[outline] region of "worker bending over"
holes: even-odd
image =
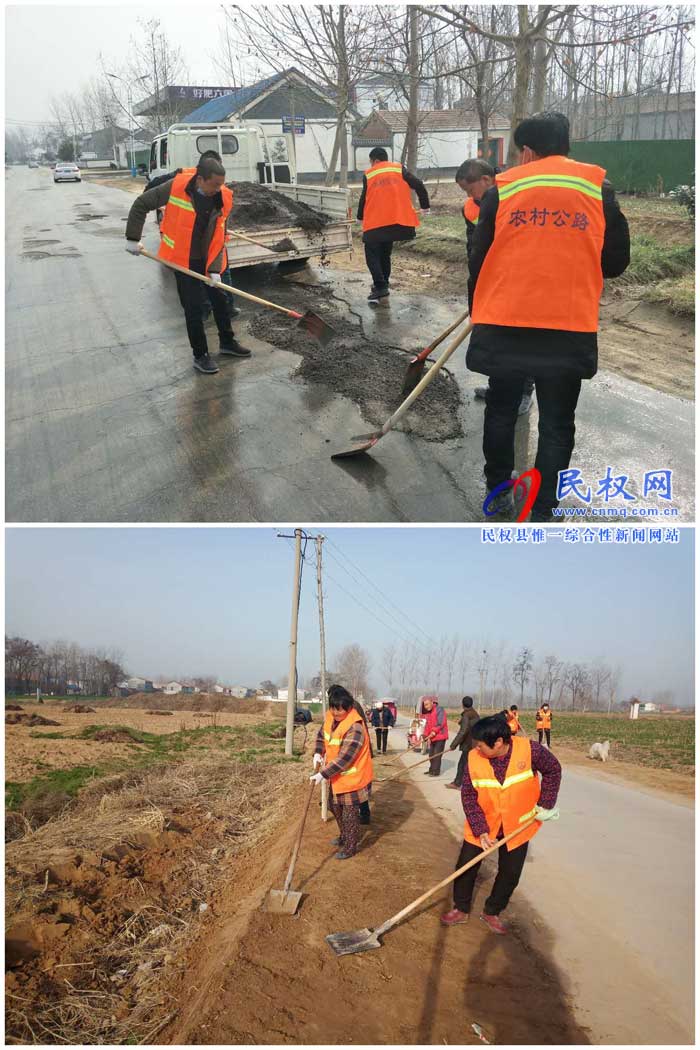
[[[507,934],[507,928],[497,916],[506,908],[519,881],[527,854],[529,841],[537,834],[543,821],[559,818],[556,804],[561,778],[561,765],[547,749],[525,737],[514,737],[501,715],[483,717],[471,728],[475,746],[469,753],[462,789],[462,803],[465,814],[464,839],[456,867],[460,868],[533,817],[537,819],[498,850],[498,872],[480,918],[496,934]],[[441,916],[442,925],[451,926],[468,921],[480,862],[454,880],[453,908]]]

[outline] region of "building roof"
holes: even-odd
[[[259,81],[249,87],[241,87],[228,94],[211,100],[183,117],[183,122],[190,123],[214,123],[227,120],[232,114],[236,113],[248,105],[257,97],[281,79],[285,77],[286,73],[279,73]]]
[[[445,110],[418,110],[419,131],[480,130],[480,124],[476,110],[461,108]],[[407,130],[408,114],[406,110],[377,110],[369,117],[367,126],[360,131],[365,134],[372,126],[372,134],[375,129],[373,124],[375,117],[388,127],[391,132],[403,133]],[[491,130],[510,128],[510,119],[501,114],[492,114],[489,124]]]

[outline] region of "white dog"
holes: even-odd
[[[610,741],[606,741],[602,743],[596,742],[590,748],[588,757],[591,759],[599,759],[603,762],[608,761],[610,746]]]

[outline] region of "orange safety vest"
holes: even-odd
[[[396,225],[418,227],[420,222],[412,203],[410,188],[402,177],[402,164],[386,161],[379,161],[372,165],[364,174],[367,181],[362,223],[363,232],[381,227]]]
[[[195,208],[187,192],[187,187],[196,169],[184,169],[173,181],[160,229],[161,241],[158,253],[159,257],[185,267],[189,268],[191,244],[196,216]],[[233,195],[231,190],[223,184],[220,191],[223,199],[223,211],[216,221],[215,229],[209,247],[206,265],[206,271],[223,250],[223,271],[227,266],[227,257],[224,246],[227,218],[233,205]]]
[[[540,794],[540,782],[532,767],[530,740],[526,738],[512,738],[512,751],[502,786],[495,776],[490,761],[481,755],[476,747],[468,752],[468,770],[471,781],[477,792],[477,800],[487,820],[489,837],[495,840],[501,827],[506,836],[533,817]],[[506,848],[510,851],[530,840],[540,828],[541,822],[537,821],[507,843]],[[481,842],[473,833],[467,819],[464,830],[464,840],[479,846]]]
[[[473,198],[469,197],[464,201],[463,212],[465,220],[475,225],[478,223],[480,209],[480,205]]]
[[[373,772],[369,738],[361,715],[352,708],[335,728],[332,711],[328,711],[324,720],[323,731],[327,764],[334,762],[339,754],[343,739],[348,730],[358,721],[362,723],[363,737],[363,744],[359,754],[355,757],[353,766],[330,778],[334,794],[340,794],[361,789],[370,784],[373,778]]]
[[[536,729],[551,729],[551,710],[545,711],[538,709],[536,713]]]
[[[472,314],[474,324],[541,328],[585,332],[597,332],[599,301],[603,286],[601,258],[605,228],[601,189],[606,170],[595,165],[580,163],[563,156],[550,156],[496,175],[499,197],[494,237],[481,269],[475,291]]]
[[[512,733],[514,734],[522,728],[519,722],[519,718],[517,714],[507,714],[507,722],[510,728]]]

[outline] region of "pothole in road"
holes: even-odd
[[[64,251],[53,253],[34,250],[23,252],[21,257],[32,261],[42,259],[57,259],[78,258],[83,257],[81,253],[74,249],[68,249]]]
[[[24,243],[24,247],[29,248],[38,248],[50,244],[60,244],[60,239],[25,239]]]
[[[100,219],[108,217],[106,214],[92,213],[87,213],[78,216],[76,221],[90,221],[96,219]]]

